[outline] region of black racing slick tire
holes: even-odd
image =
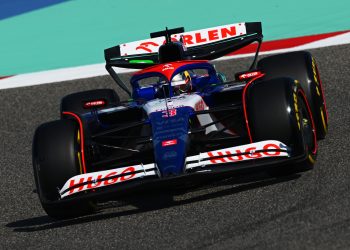
[[[38,127],[35,133],[33,143],[33,167],[36,186],[38,195],[43,208],[49,216],[57,219],[61,219],[79,216],[93,212],[95,209],[95,204],[90,201],[76,202],[72,201],[66,202],[58,202],[60,197],[58,190],[63,187],[66,181],[73,176],[81,174],[79,143],[79,130],[77,125],[74,121],[68,120],[59,120],[43,124]]]
[[[293,52],[271,56],[261,59],[258,63],[258,68],[265,73],[264,80],[272,79],[278,77],[290,77],[295,80],[298,80],[306,96],[308,102],[311,109],[316,129],[317,139],[324,139],[328,130],[328,119],[324,93],[316,62],[310,53],[305,51],[299,51],[297,52]]]
[[[85,106],[89,102],[98,101],[102,101],[105,103],[99,107],[94,108],[97,110],[108,107],[118,106],[120,103],[120,99],[116,92],[112,89],[96,89],[92,90],[86,91],[70,94],[62,98],[61,105],[61,112],[72,112],[76,114],[80,114],[88,112],[90,110]]]
[[[266,81],[256,82],[249,86],[245,97],[247,105],[248,122],[253,142],[268,140],[277,140],[282,142],[292,149],[291,156],[303,156],[300,162],[286,166],[277,167],[279,172],[288,173],[293,173],[307,170],[313,167],[317,154],[317,148],[316,135],[314,129],[314,124],[311,112],[304,93],[299,83],[290,78],[277,78]]]

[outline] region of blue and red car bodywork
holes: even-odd
[[[116,105],[109,105],[108,100],[100,99],[88,100],[84,103],[85,111],[80,113],[64,111],[61,116],[78,121],[81,141],[81,174],[70,177],[59,191],[60,197],[59,203],[72,199],[98,197],[104,194],[123,192],[128,188],[157,182],[168,183],[197,176],[234,171],[241,169],[281,165],[306,159],[305,148],[294,145],[289,145],[275,139],[255,140],[252,135],[247,105],[247,96],[250,86],[264,77],[264,73],[256,69],[257,57],[262,39],[261,23],[242,23],[229,27],[206,31],[208,41],[204,44],[196,44],[178,52],[181,60],[165,60],[166,56],[161,54],[162,49],[168,51],[168,47],[155,51],[138,44],[159,44],[158,40],[120,45],[107,49],[105,53],[107,70],[115,81],[131,96],[132,100],[120,102]],[[227,81],[208,60],[214,59],[245,46],[253,42],[258,42],[259,46],[249,71],[237,73],[235,81]],[[131,92],[122,81],[112,67],[134,68],[143,70],[134,73],[130,80]],[[191,88],[183,92],[176,92],[175,77],[185,73],[190,77]],[[172,48],[178,46],[170,42],[174,39],[166,32],[155,33],[150,37],[166,36],[166,43]],[[187,34],[187,41],[199,36],[195,34]],[[138,54],[140,49],[147,48],[147,53]],[[200,41],[206,41],[203,34]],[[211,43],[210,38],[216,40]]]
[[[92,164],[86,166],[87,172],[69,179],[60,191],[62,199],[68,196],[80,195],[89,197],[99,195],[99,190],[115,193],[128,187],[138,186],[148,182],[162,181],[194,175],[206,175],[211,173],[257,167],[268,164],[280,164],[289,162],[300,156],[293,155],[291,148],[279,141],[269,140],[258,142],[251,141],[249,137],[249,128],[245,118],[242,101],[247,83],[235,82],[230,84],[222,82],[214,67],[206,61],[188,61],[162,64],[135,73],[131,79],[133,101],[126,102],[119,106],[86,113],[79,116],[84,127],[81,131],[88,130],[90,135],[97,132],[104,135],[111,129],[111,125],[105,122],[108,116],[115,116],[119,113],[132,112],[142,112],[144,116],[136,126],[145,126],[150,127],[146,138],[137,134],[132,135],[142,137],[143,143],[149,144],[148,157],[144,158],[134,148],[129,150],[135,150],[124,159],[117,157],[108,161],[103,161],[107,170],[95,171],[99,168]],[[179,72],[190,71],[195,69],[205,69],[207,73],[203,75],[192,75],[192,92],[178,95],[170,94],[164,98],[163,93],[165,86],[168,93],[174,93],[171,81]],[[152,84],[146,87],[142,87],[138,84],[139,80],[155,76],[165,78],[167,82]],[[240,97],[236,100],[231,100],[229,105],[222,106],[218,101],[218,94],[226,92]],[[234,125],[225,123],[225,118],[218,120],[222,115],[212,116],[212,114],[228,111],[233,112],[228,117],[240,117],[233,120]],[[259,71],[254,78],[250,79],[251,82],[263,76]],[[87,138],[87,134],[80,136]],[[160,93],[159,99],[155,97]],[[89,196],[89,191],[94,190]],[[119,133],[114,131],[114,135]],[[95,166],[93,170],[90,166]],[[226,137],[222,138],[218,135]]]

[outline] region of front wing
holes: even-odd
[[[185,166],[186,171],[184,175],[188,172],[215,172],[220,169],[223,165],[228,165],[233,171],[239,162],[254,160],[254,164],[258,160],[266,158],[274,158],[278,157],[287,158],[291,157],[289,148],[281,142],[274,140],[268,140],[259,142],[222,149],[198,154],[198,155],[186,157]],[[91,191],[108,186],[116,185],[133,180],[151,178],[156,180],[159,179],[166,179],[160,177],[155,163],[154,163],[143,165],[144,164],[123,167],[102,171],[87,173],[71,177],[59,191],[61,199],[82,192]]]

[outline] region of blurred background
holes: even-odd
[[[163,0],[140,0],[136,1],[94,0],[0,0],[0,76],[42,71],[46,70],[100,63],[104,62],[103,53],[104,49],[119,43],[148,38],[150,32],[161,30],[167,26],[171,28],[184,26],[186,31],[239,22],[259,21],[263,22],[263,30],[265,41],[307,35],[324,33],[349,29],[350,11],[350,1],[346,0],[328,1],[313,1],[297,0],[289,1],[271,0],[267,1],[255,0],[248,1],[226,0],[209,1]]]

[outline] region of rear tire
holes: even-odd
[[[80,202],[52,203],[59,200],[60,196],[58,191],[68,179],[81,173],[79,157],[78,125],[73,121],[69,120],[59,120],[43,124],[38,127],[35,133],[33,143],[33,167],[36,186],[41,204],[44,209],[49,216],[57,219],[61,219],[83,215],[93,212],[95,208],[94,202]]]
[[[249,126],[251,131],[252,138],[254,142],[265,140],[277,140],[282,142],[291,147],[293,156],[301,155],[306,153],[306,157],[304,161],[295,165],[290,165],[271,169],[271,173],[288,174],[308,170],[312,167],[315,161],[317,153],[316,136],[312,128],[313,121],[311,112],[307,108],[308,106],[306,98],[303,98],[303,91],[298,83],[289,78],[276,78],[271,80],[253,83],[249,88],[246,97],[247,109]]]
[[[278,77],[290,77],[295,80],[298,80],[307,98],[315,124],[317,136],[317,139],[324,139],[328,131],[328,119],[324,94],[316,62],[310,53],[305,51],[301,51],[297,52],[293,52],[271,56],[261,59],[258,63],[258,68],[265,73],[264,80],[272,79]]]
[[[72,112],[76,114],[80,114],[88,112],[89,110],[84,108],[84,103],[88,101],[100,100],[104,100],[106,103],[106,105],[96,109],[100,109],[108,107],[118,106],[120,103],[120,98],[114,90],[110,89],[97,89],[93,90],[85,91],[71,94],[64,97],[61,102],[61,112]]]

